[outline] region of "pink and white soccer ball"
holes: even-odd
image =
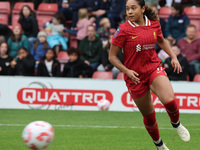
[[[97,106],[100,110],[108,110],[110,106],[110,101],[109,101],[106,99],[102,99],[98,101]]]
[[[25,143],[30,149],[37,150],[41,150],[47,148],[52,141],[54,137],[54,131],[52,125],[47,122],[43,121],[36,121],[29,123],[24,129],[22,135],[22,137]]]

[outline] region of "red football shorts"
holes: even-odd
[[[133,99],[136,99],[141,97],[146,94],[146,93],[149,89],[149,88],[153,81],[157,76],[163,75],[167,77],[167,76],[166,72],[165,72],[163,67],[159,67],[149,75],[149,77],[144,79],[140,81],[140,83],[136,85],[134,82],[130,85],[126,87],[128,87],[128,90],[131,95]]]

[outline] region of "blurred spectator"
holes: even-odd
[[[145,0],[145,2],[148,6],[149,5],[153,4],[157,6],[158,4],[158,0]]]
[[[3,24],[2,24],[0,24],[0,36],[1,38],[4,37],[3,39],[7,41],[10,36],[12,32],[9,27],[8,29],[8,26]]]
[[[175,3],[173,4],[171,9],[172,13],[168,19],[168,21],[166,25],[166,37],[168,37],[170,39],[175,39],[176,41],[176,42],[180,39],[186,36],[185,34],[186,28],[189,23],[189,20],[186,14],[183,14],[183,8],[181,4],[179,3]]]
[[[107,2],[105,2],[106,4],[104,4],[104,1],[107,1],[107,0],[84,0],[85,1],[85,6],[89,13],[91,13],[100,9],[103,9],[103,7],[105,7],[105,5],[107,4]],[[109,7],[109,5],[108,6]],[[91,15],[91,14],[90,15]]]
[[[84,7],[84,0],[60,0],[58,4],[59,5],[59,9],[58,13],[63,13],[66,20],[72,20],[72,27],[76,27],[76,24],[78,20],[78,11],[79,9]]]
[[[172,45],[172,49],[175,54],[176,55],[179,62],[182,68],[182,71],[184,71],[179,73],[179,75],[176,70],[174,73],[174,69],[171,64],[171,59],[169,56],[166,60],[164,64],[165,70],[170,80],[185,80],[185,81],[187,80],[188,68],[188,63],[186,58],[182,55],[181,56],[181,51],[179,47],[177,45],[174,45],[173,47]]]
[[[87,35],[87,27],[95,22],[95,18],[93,17],[92,16],[89,20],[88,16],[88,12],[86,8],[82,8],[80,9],[79,10],[79,22],[78,20],[76,27],[77,25],[78,30],[65,29],[65,32],[69,32],[68,33],[73,35],[77,35],[77,40],[83,40]]]
[[[27,36],[30,43],[30,47],[28,48],[32,48],[37,39],[37,34],[39,30],[38,25],[37,18],[36,20],[35,14],[28,5],[24,5],[21,10],[20,15],[19,21],[18,21],[21,25],[25,35]]]
[[[182,0],[166,0],[166,6],[167,6],[171,7],[174,1],[175,4],[176,3],[181,3]]]
[[[112,33],[109,37],[109,41],[108,39],[107,44],[105,47],[102,52],[101,59],[101,64],[98,66],[97,71],[112,71],[113,75],[114,80],[115,79],[120,71],[115,67],[114,67],[108,59],[109,52],[110,50],[111,42],[113,35]],[[118,55],[118,57],[122,63],[123,60],[123,55],[121,51],[120,51]]]
[[[8,55],[9,51],[9,48],[7,43],[6,42],[2,42],[1,44],[0,42],[0,75],[8,75],[8,71],[10,66],[10,62],[14,59],[12,57]]]
[[[34,9],[37,10],[40,3],[57,3],[61,0],[33,0],[34,5]]]
[[[200,40],[197,36],[196,38],[196,26],[191,24],[187,26],[186,33],[187,36],[179,40],[177,44],[181,49],[181,54],[186,57],[190,65],[189,73],[190,77],[191,82],[192,81],[194,76],[197,72],[198,75],[200,72]]]
[[[66,63],[64,67],[63,73],[63,77],[75,77],[79,78],[88,77],[92,77],[93,71],[92,67],[83,62],[80,58],[81,53],[79,49],[75,48],[69,48],[68,52],[67,50],[69,57],[69,62]]]
[[[29,53],[26,48],[20,48],[19,51],[19,56],[18,54],[17,59],[12,61],[10,65],[11,66],[9,70],[9,75],[15,75],[30,76],[34,76],[35,65],[35,61],[32,55],[30,54]]]
[[[23,33],[21,25],[18,23],[14,25],[13,26],[12,32],[10,37],[9,37],[7,42],[10,49],[9,55],[14,58],[18,55],[18,53],[19,49],[23,47],[27,49],[28,51],[29,47],[29,43],[28,39],[24,34],[23,36],[22,31]]]
[[[53,77],[60,77],[60,64],[56,59],[56,54],[54,50],[52,49],[48,49],[45,55],[45,58],[42,60],[40,62],[38,66],[37,72],[37,76]]]
[[[67,46],[68,39],[65,37],[64,36],[64,22],[65,20],[63,14],[59,13],[61,14],[56,13],[58,14],[54,14],[52,18],[52,23],[47,24],[45,30],[46,28],[47,36],[48,34],[47,41],[48,43],[51,48],[56,47],[54,46],[59,46],[59,44],[61,44],[63,49],[63,50],[67,50],[68,47]],[[47,31],[51,30],[50,31],[50,32]],[[58,53],[57,51],[56,53]]]
[[[165,31],[166,23],[164,19],[163,18],[159,18],[159,21],[161,26],[162,32],[164,37],[166,37]],[[154,11],[155,12],[157,13],[155,14],[159,14],[158,7],[156,4],[151,4],[150,6]]]
[[[106,9],[108,10],[105,10],[101,9],[94,12],[92,14],[98,17],[101,17],[105,15],[108,17],[111,23],[111,28],[115,28],[116,26],[116,21],[120,21],[121,17],[120,19],[120,14],[122,13],[124,6],[126,2],[125,0],[105,0],[103,1],[108,1],[110,5],[111,6]],[[97,20],[97,24],[99,23]]]
[[[101,40],[97,37],[95,36],[96,32],[95,27],[91,25],[89,27],[88,25],[87,32],[87,37],[82,40],[81,41],[79,47],[80,51],[81,49],[82,54],[80,58],[87,64],[91,66],[92,67],[94,71],[98,68],[97,67],[99,64],[101,56],[102,48],[102,44]]]
[[[158,53],[158,56],[164,64],[165,61],[169,56],[162,48]],[[166,40],[170,46],[171,48],[173,44],[174,45],[176,43],[172,43],[174,42],[169,40],[169,39],[166,39]]]
[[[40,31],[38,34],[38,39],[34,45],[34,46],[30,51],[30,52],[34,58],[36,62],[36,65],[38,65],[40,60],[45,56],[47,50],[50,48],[46,40],[47,36],[47,35],[44,31]]]
[[[103,47],[105,47],[105,46],[108,42],[108,40],[110,32],[109,30],[111,26],[111,24],[108,18],[105,17],[101,19],[99,23],[100,27],[101,28],[98,28],[97,32],[100,37],[101,41],[102,39]]]

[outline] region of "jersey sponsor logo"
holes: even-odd
[[[139,43],[137,46],[136,44],[136,52],[138,52],[142,50],[145,50],[154,49],[155,45],[156,44],[149,44],[141,46]]]
[[[138,37],[139,36],[136,36],[134,37],[131,38],[134,39]]]
[[[114,37],[117,37],[121,29],[119,28],[118,28],[114,35]]]
[[[145,50],[154,49],[155,45],[156,44],[146,44],[148,45],[143,45],[143,50]]]
[[[136,52],[142,51],[141,50],[141,45],[139,44],[137,45],[136,46]]]

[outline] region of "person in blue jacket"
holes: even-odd
[[[185,13],[183,13],[183,8],[181,4],[179,3],[175,3],[173,4],[171,9],[172,13],[168,19],[168,21],[166,25],[165,30],[166,37],[170,39],[170,40],[174,40],[175,38],[176,42],[180,39],[186,36],[185,32],[186,30],[187,24],[188,26],[190,22],[189,19]]]
[[[37,67],[37,66],[42,58],[45,56],[47,50],[50,48],[46,40],[47,39],[47,35],[44,31],[40,31],[37,36],[38,39],[34,45],[34,46],[30,51],[31,54],[34,58],[36,62],[36,69]]]

